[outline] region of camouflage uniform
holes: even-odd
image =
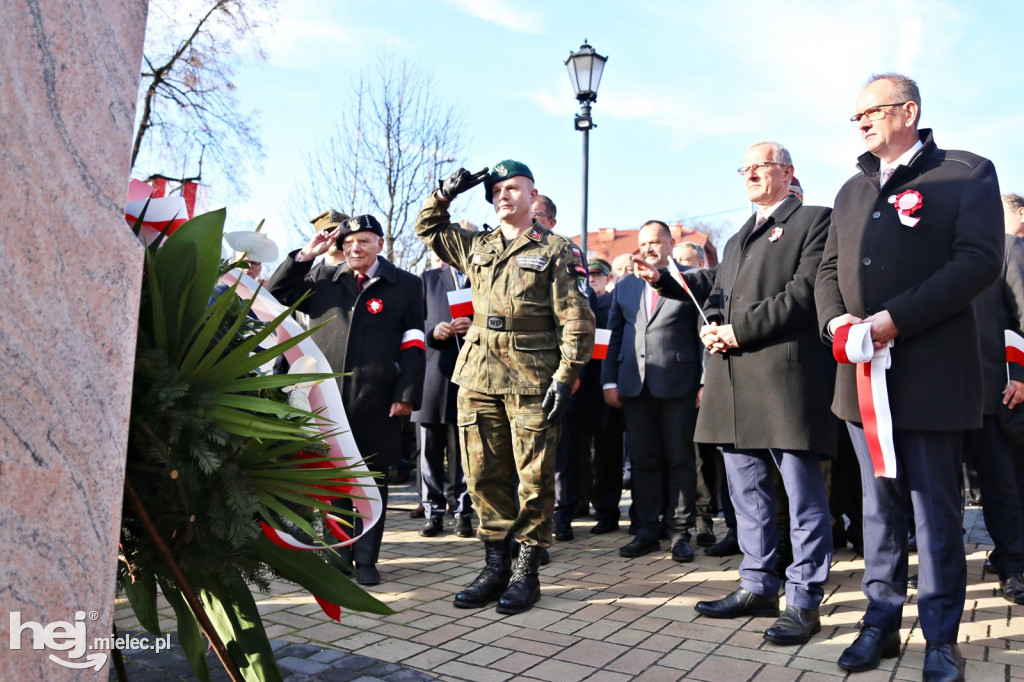
[[[473,323],[465,337],[452,379],[458,386],[458,424],[469,491],[480,520],[478,536],[485,541],[499,541],[512,534],[528,545],[550,546],[554,500],[554,454],[562,425],[548,422],[541,405],[552,378],[571,386],[593,351],[595,322],[585,294],[586,273],[578,248],[537,224],[505,246],[500,230],[473,233],[451,224],[446,204],[431,196],[417,218],[416,233],[445,261],[467,274],[471,284],[474,312]],[[516,510],[515,472],[519,477],[518,495],[520,511]]]

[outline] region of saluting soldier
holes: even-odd
[[[570,241],[543,228],[532,217],[531,205],[537,196],[532,173],[525,164],[506,159],[488,174],[486,169],[474,174],[461,169],[440,184],[417,216],[416,234],[445,261],[466,274],[471,282],[474,315],[455,368],[453,380],[458,386],[458,423],[468,487],[480,520],[478,535],[485,544],[486,565],[475,581],[454,598],[455,607],[479,609],[498,598],[498,613],[513,614],[528,610],[540,597],[538,567],[542,551],[551,544],[554,497],[554,459],[562,418],[569,404],[572,386],[593,351],[595,322],[586,297],[586,272],[580,251]],[[481,182],[501,224],[491,232],[471,232],[451,223],[448,208],[451,199]],[[522,544],[514,571],[511,565],[510,543],[514,535]]]

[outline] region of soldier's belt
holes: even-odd
[[[555,328],[553,319],[549,317],[508,317],[492,315],[477,314],[473,315],[473,325],[495,331],[529,332],[536,331],[553,331]]]

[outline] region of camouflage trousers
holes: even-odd
[[[551,424],[546,418],[542,405],[543,395],[485,394],[459,387],[458,393],[458,425],[464,470],[473,507],[479,517],[478,537],[486,541],[499,541],[510,535],[526,545],[537,545],[545,548],[551,546],[554,503],[554,459],[562,423]]]

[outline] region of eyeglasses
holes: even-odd
[[[768,167],[773,165],[782,166],[787,165],[782,163],[766,161],[739,168],[737,171],[740,175],[744,175],[751,170],[766,170]]]
[[[545,213],[541,212],[535,212],[533,213],[532,214],[532,218],[542,217],[544,218],[553,219],[553,217]]]
[[[871,121],[881,120],[886,114],[885,108],[890,107],[901,106],[909,102],[905,101],[903,102],[879,105],[874,106],[850,117],[850,122],[859,123],[863,117]]]

